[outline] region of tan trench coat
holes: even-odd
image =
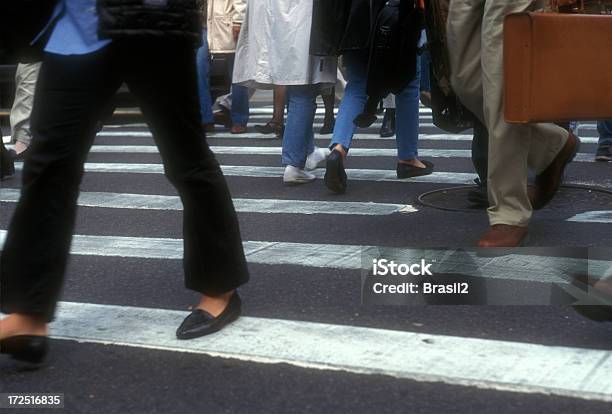
[[[246,4],[247,0],[208,0],[207,13],[207,19],[208,41],[210,53],[214,54],[227,53],[234,53],[236,48],[236,43],[233,38],[232,29],[233,25],[243,23],[245,18]]]

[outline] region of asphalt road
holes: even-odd
[[[470,143],[432,127],[429,112],[423,107],[420,148],[436,166],[437,179],[427,182],[369,179],[351,180],[346,195],[331,194],[320,180],[298,187],[284,187],[279,175],[265,167],[280,168],[279,139],[250,133],[248,137],[233,136],[221,128],[207,139],[228,172],[227,180],[238,209],[243,239],[263,248],[249,255],[251,282],[241,289],[245,317],[224,332],[188,343],[173,341],[173,329],[198,297],[183,288],[180,254],[181,212],[176,205],[176,192],[159,171],[160,158],[145,125],[109,125],[99,134],[87,162],[90,167],[81,185],[83,200],[75,232],[78,236],[96,236],[94,248],[86,244],[86,238],[75,238],[58,320],[50,329],[54,337],[48,366],[35,372],[6,359],[0,359],[0,393],[64,393],[66,411],[90,413],[280,412],[387,412],[391,413],[512,412],[604,413],[612,411],[612,325],[588,321],[566,306],[389,306],[361,304],[361,271],[346,265],[345,247],[366,246],[413,248],[433,247],[456,248],[474,246],[488,224],[484,210],[447,211],[420,205],[418,195],[438,189],[459,187],[458,181],[475,178],[468,155],[446,150],[470,150]],[[612,245],[612,195],[591,190],[611,188],[612,164],[589,162],[595,151],[593,123],[581,126],[582,158],[570,166],[565,180],[591,189],[564,189],[552,205],[533,217],[529,247],[571,247],[567,254],[580,256],[581,248],[604,248],[604,257]],[[346,165],[356,177],[364,170],[386,170],[392,175],[396,163],[392,153],[367,150],[394,150],[395,140],[378,139],[378,125],[360,132],[354,150]],[[497,275],[487,288],[505,292],[534,292],[542,287],[537,278]],[[20,185],[20,173],[2,183],[0,229],[7,229]],[[266,122],[269,102],[258,99],[250,125]],[[451,205],[465,203],[451,191],[439,200]],[[544,259],[533,253],[519,258],[529,267]],[[147,172],[129,172],[137,164],[157,164]],[[330,138],[317,136],[317,145],[326,146]]]

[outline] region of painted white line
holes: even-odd
[[[605,210],[601,211],[591,211],[585,212],[575,215],[567,220],[571,222],[590,223],[597,223],[612,224],[612,210]]]
[[[232,134],[225,132],[215,132],[206,134],[208,138],[223,139],[278,139],[275,135],[271,134],[248,133],[244,134]],[[421,133],[419,136],[419,141],[466,141],[471,142],[474,136],[470,134],[433,134]],[[145,131],[109,131],[103,130],[96,135],[101,138],[108,137],[117,137],[152,138],[152,133]],[[366,134],[358,133],[353,136],[353,140],[395,140],[396,136],[388,137],[381,137],[377,134]],[[581,137],[581,142],[587,144],[598,144],[598,138],[592,137]],[[315,139],[322,139],[331,140],[332,134],[325,135],[315,134]]]
[[[243,213],[288,214],[304,214],[308,215],[319,214],[380,216],[396,213],[411,213],[419,211],[411,205],[365,202],[341,202],[273,199],[256,199],[234,198],[234,205],[237,211]],[[175,196],[135,194],[96,192],[81,192],[78,199],[78,205],[88,207],[157,210],[182,210],[182,204],[179,197]],[[7,202],[15,202],[19,200],[20,190],[0,187],[0,201]]]
[[[402,182],[421,182],[443,184],[472,184],[477,175],[470,173],[444,172],[435,172],[431,175],[405,179],[397,179],[396,170],[356,169],[347,169],[346,171],[349,179],[359,181],[379,181]],[[112,173],[133,173],[156,174],[163,174],[163,164],[99,163],[85,163],[85,172]],[[244,166],[221,166],[223,173],[227,176],[262,178],[278,178],[282,177],[284,171],[284,167]],[[325,171],[319,170],[311,172],[319,178],[323,177]],[[15,163],[16,170],[21,170],[23,167],[23,162]]]
[[[612,352],[604,350],[551,346],[517,342],[451,336],[277,319],[242,317],[219,333],[203,338],[185,341],[176,340],[173,334],[186,315],[184,311],[66,302],[60,302],[56,320],[52,325],[52,337],[81,342],[200,354],[257,363],[284,363],[308,369],[341,371],[367,375],[382,375],[425,382],[434,382],[513,392],[546,394],[589,400],[612,401]]]
[[[220,146],[210,146],[211,150],[216,154],[227,155],[281,155],[282,151],[281,147]],[[94,145],[89,152],[96,153],[158,153],[157,146],[131,145]],[[446,158],[471,158],[471,150],[449,149],[426,149],[419,149],[419,155],[423,157]],[[388,148],[354,148],[349,151],[349,156],[360,157],[397,157],[397,149]],[[578,153],[574,161],[581,162],[595,162],[593,154]]]
[[[256,115],[273,115],[273,107],[260,107],[258,108],[249,108],[249,114]],[[423,107],[419,107],[419,113],[424,114],[431,114],[432,110],[429,108]],[[316,110],[316,114],[325,114],[325,109],[319,106]],[[335,108],[333,113],[337,114],[338,110],[339,109]]]
[[[256,241],[243,241],[246,256],[249,263],[272,265],[293,265],[318,268],[358,270],[362,269],[364,257],[369,267],[370,257],[394,260],[398,263],[417,263],[424,258],[433,263],[432,273],[452,272],[487,279],[515,280],[528,282],[565,284],[574,275],[587,273],[595,277],[601,277],[612,268],[612,262],[603,260],[592,260],[534,255],[510,254],[498,257],[482,257],[473,252],[462,252],[458,254],[451,250],[428,250],[372,246]],[[183,239],[106,236],[74,235],[70,253],[76,255],[157,259],[182,259]],[[6,231],[0,229],[0,241],[3,246],[6,235]]]

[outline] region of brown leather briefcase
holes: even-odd
[[[504,23],[504,72],[505,120],[510,123],[553,122],[580,120],[612,119],[612,15],[585,15],[542,13],[519,13],[507,16]]]

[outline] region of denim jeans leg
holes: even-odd
[[[214,121],[212,110],[212,102],[210,92],[209,78],[210,74],[210,56],[208,46],[206,29],[204,29],[202,35],[203,41],[202,46],[198,49],[196,59],[197,64],[198,84],[200,108],[202,123],[213,123]]]
[[[282,158],[283,165],[290,165],[300,168],[304,168],[307,155],[314,145],[314,140],[313,125],[316,109],[316,98],[318,91],[318,86],[314,85],[287,86],[288,111],[283,139]]]
[[[247,87],[233,83],[232,88],[232,93],[231,116],[233,125],[247,126],[249,117],[249,91]]]
[[[398,158],[401,160],[410,160],[418,158],[419,117],[420,70],[420,57],[417,57],[417,68],[415,77],[400,94],[396,95],[396,140],[398,152]]]
[[[598,131],[600,135],[599,141],[599,145],[606,144],[612,144],[612,119],[607,121],[599,121],[597,124]]]
[[[358,115],[362,113],[367,99],[366,91],[367,75],[368,56],[367,52],[358,51],[344,53],[343,58],[346,68],[347,83],[344,95],[339,107],[330,147],[331,148],[337,144],[342,144],[345,148],[349,149],[356,126],[353,121]]]

